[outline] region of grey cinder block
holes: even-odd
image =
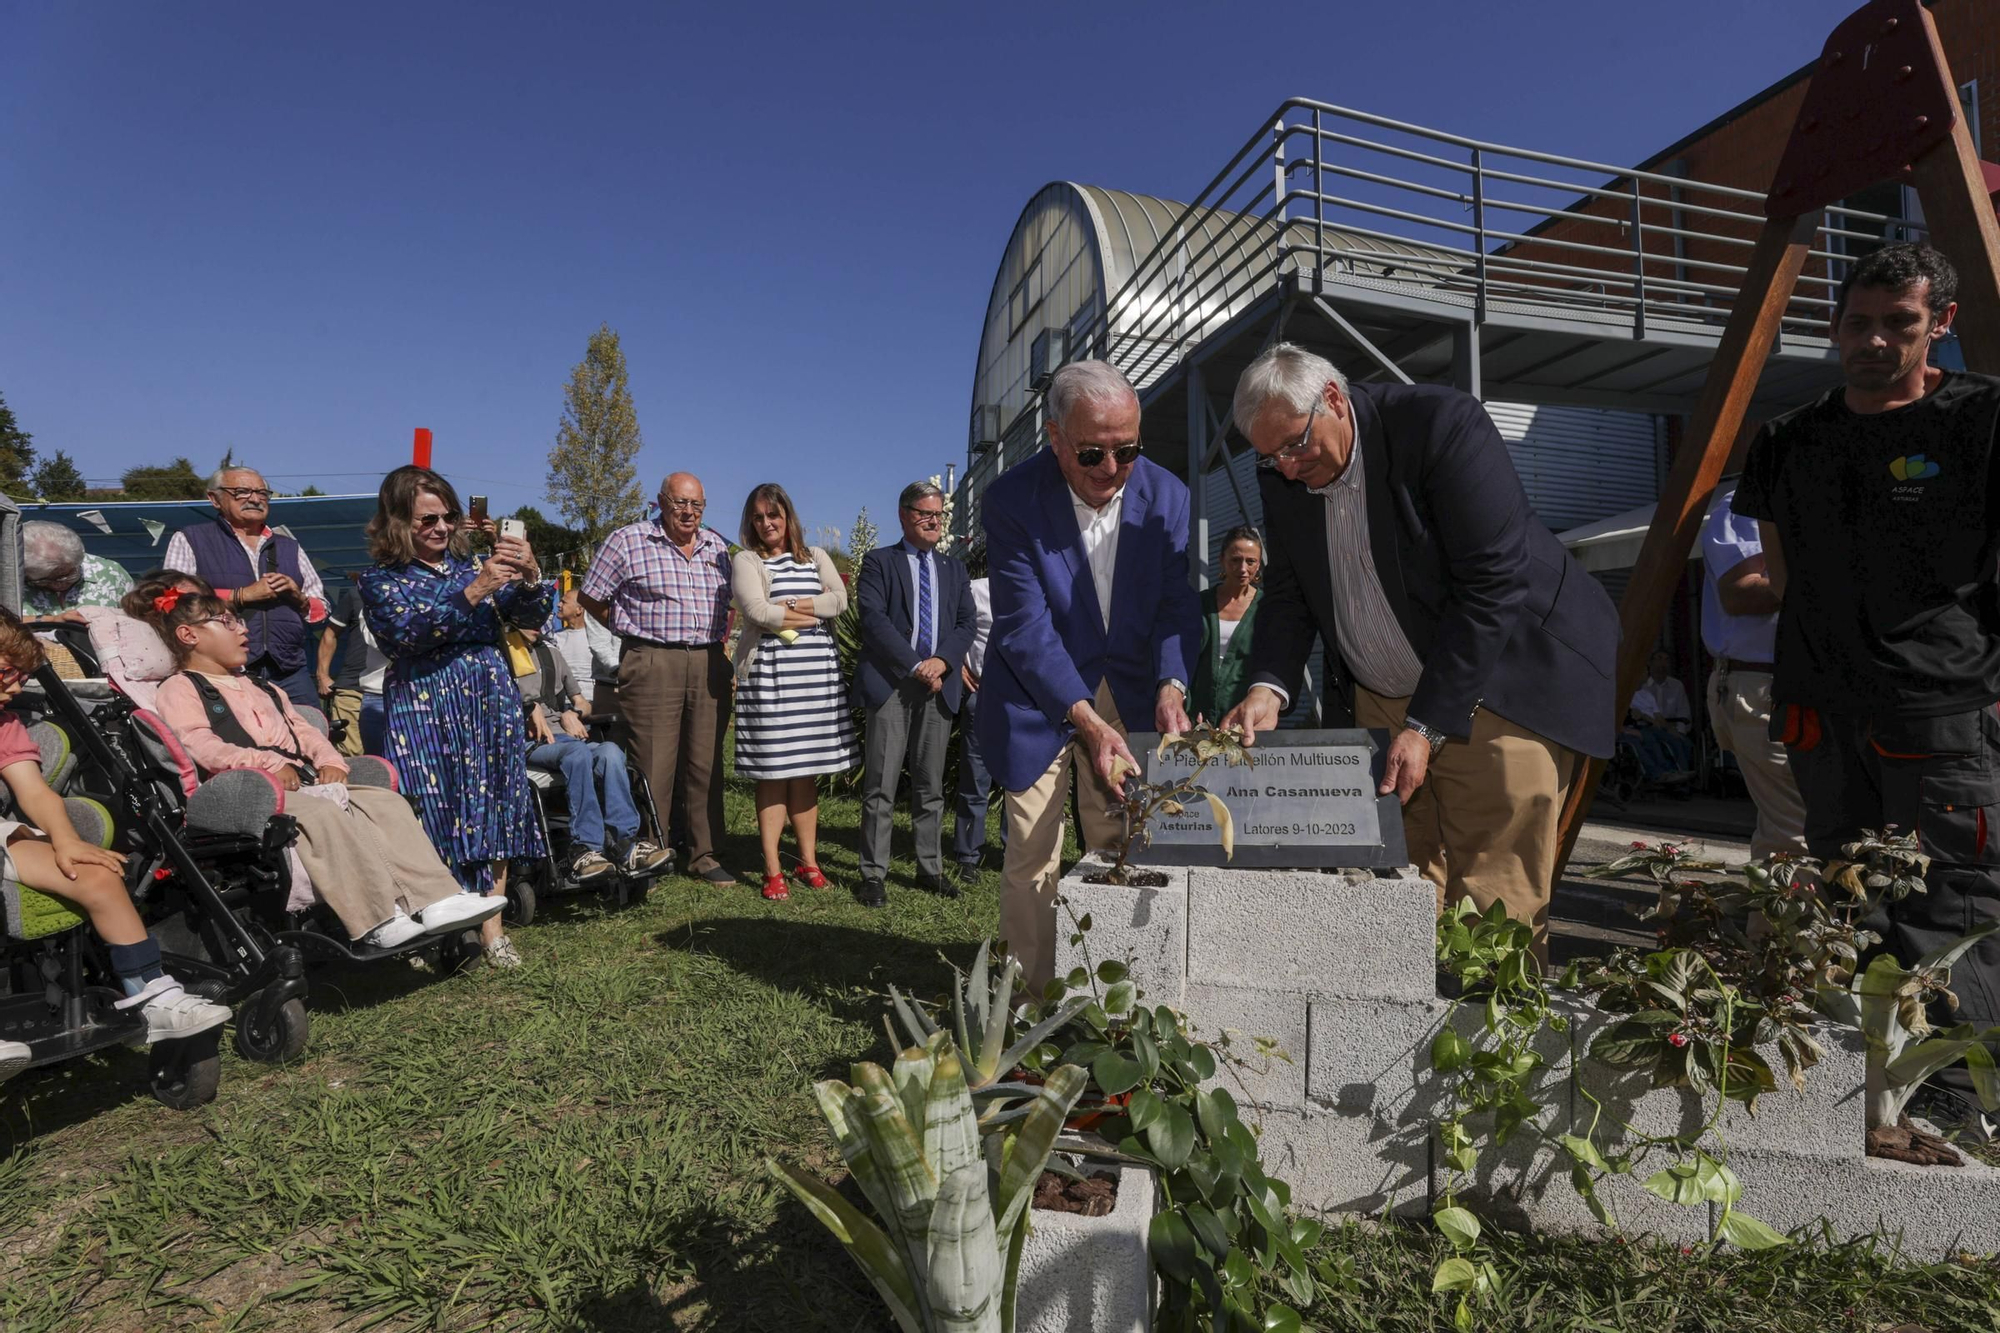
[[[1154,1179],[1147,1169],[1118,1168],[1118,1194],[1113,1213],[1099,1218],[1030,1209],[1031,1230],[1023,1245],[1017,1298],[1016,1327],[1019,1333],[1067,1333],[1078,1329],[1102,1330],[1106,1333],[1144,1333],[1152,1327],[1154,1281],[1147,1252],[1147,1233],[1156,1204]]]
[[[1189,984],[1182,1009],[1200,1039],[1218,1044],[1225,1034],[1230,1040],[1230,1054],[1248,1065],[1235,1067],[1234,1074],[1219,1072],[1216,1082],[1238,1100],[1297,1111],[1305,1110],[1309,1045],[1309,1003],[1304,996],[1271,991],[1198,984]],[[1256,1056],[1255,1038],[1271,1038],[1289,1059]]]
[[[1188,877],[1188,978],[1193,982],[1315,994],[1429,999],[1435,996],[1436,889],[1423,879],[1377,878],[1357,883],[1341,875],[1306,871],[1237,870],[1195,867]]]
[[[1129,962],[1132,978],[1152,1004],[1182,1005],[1186,980],[1188,869],[1180,867],[1144,867],[1167,876],[1167,884],[1159,889],[1086,883],[1083,876],[1100,872],[1108,863],[1094,855],[1082,859],[1060,882],[1059,891],[1079,918],[1088,915],[1093,923],[1083,949],[1067,942],[1073,931],[1068,916],[1058,909],[1056,975],[1061,976],[1087,962],[1093,965],[1109,959]]]
[[[1730,1163],[1745,1185],[1739,1208],[1782,1232],[1828,1220],[1837,1238],[1844,1240],[1880,1232],[1914,1261],[1935,1261],[1963,1252],[1988,1255],[2000,1250],[2000,1171],[1968,1158],[1962,1167],[1929,1167],[1863,1157],[1859,1162],[1748,1149],[1731,1153]]]

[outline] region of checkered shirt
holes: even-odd
[[[618,529],[609,536],[591,564],[582,586],[582,595],[609,606],[613,631],[657,642],[711,643],[724,639],[731,596],[731,559],[725,539],[709,528],[700,529],[691,558],[669,539],[659,521],[645,520]]]

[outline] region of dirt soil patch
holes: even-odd
[[[1109,1173],[1100,1172],[1079,1180],[1045,1171],[1036,1184],[1032,1207],[1040,1210],[1073,1213],[1088,1217],[1106,1216],[1114,1210],[1117,1193],[1117,1177]]]

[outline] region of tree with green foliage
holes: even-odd
[[[28,477],[34,464],[34,451],[31,434],[20,428],[12,411],[0,396],[0,491],[17,498],[33,497]]]
[[[207,491],[207,477],[197,472],[188,458],[176,457],[170,465],[133,467],[122,474],[123,500],[186,500],[203,498]]]
[[[589,339],[585,358],[572,371],[555,443],[548,456],[547,496],[570,525],[594,543],[616,527],[640,518],[644,509],[633,461],[643,444],[629,390],[626,365],[617,333],[603,324]]]
[[[524,524],[528,543],[545,571],[553,574],[565,557],[579,555],[589,544],[580,530],[558,524],[532,505],[523,505],[511,516]],[[572,559],[570,568],[579,569],[577,561]]]
[[[74,502],[84,500],[88,488],[86,479],[66,452],[58,449],[53,456],[42,461],[32,473],[32,491],[41,500],[54,503]]]

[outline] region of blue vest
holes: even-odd
[[[259,554],[258,568],[253,569],[249,553],[228,523],[219,518],[181,530],[195,555],[197,575],[220,590],[242,588],[271,572],[281,572],[303,586],[302,551],[295,539],[275,534],[266,541]],[[248,628],[248,662],[254,665],[267,655],[280,674],[292,673],[306,664],[307,629],[302,614],[287,603],[269,603],[247,608],[232,606]]]

